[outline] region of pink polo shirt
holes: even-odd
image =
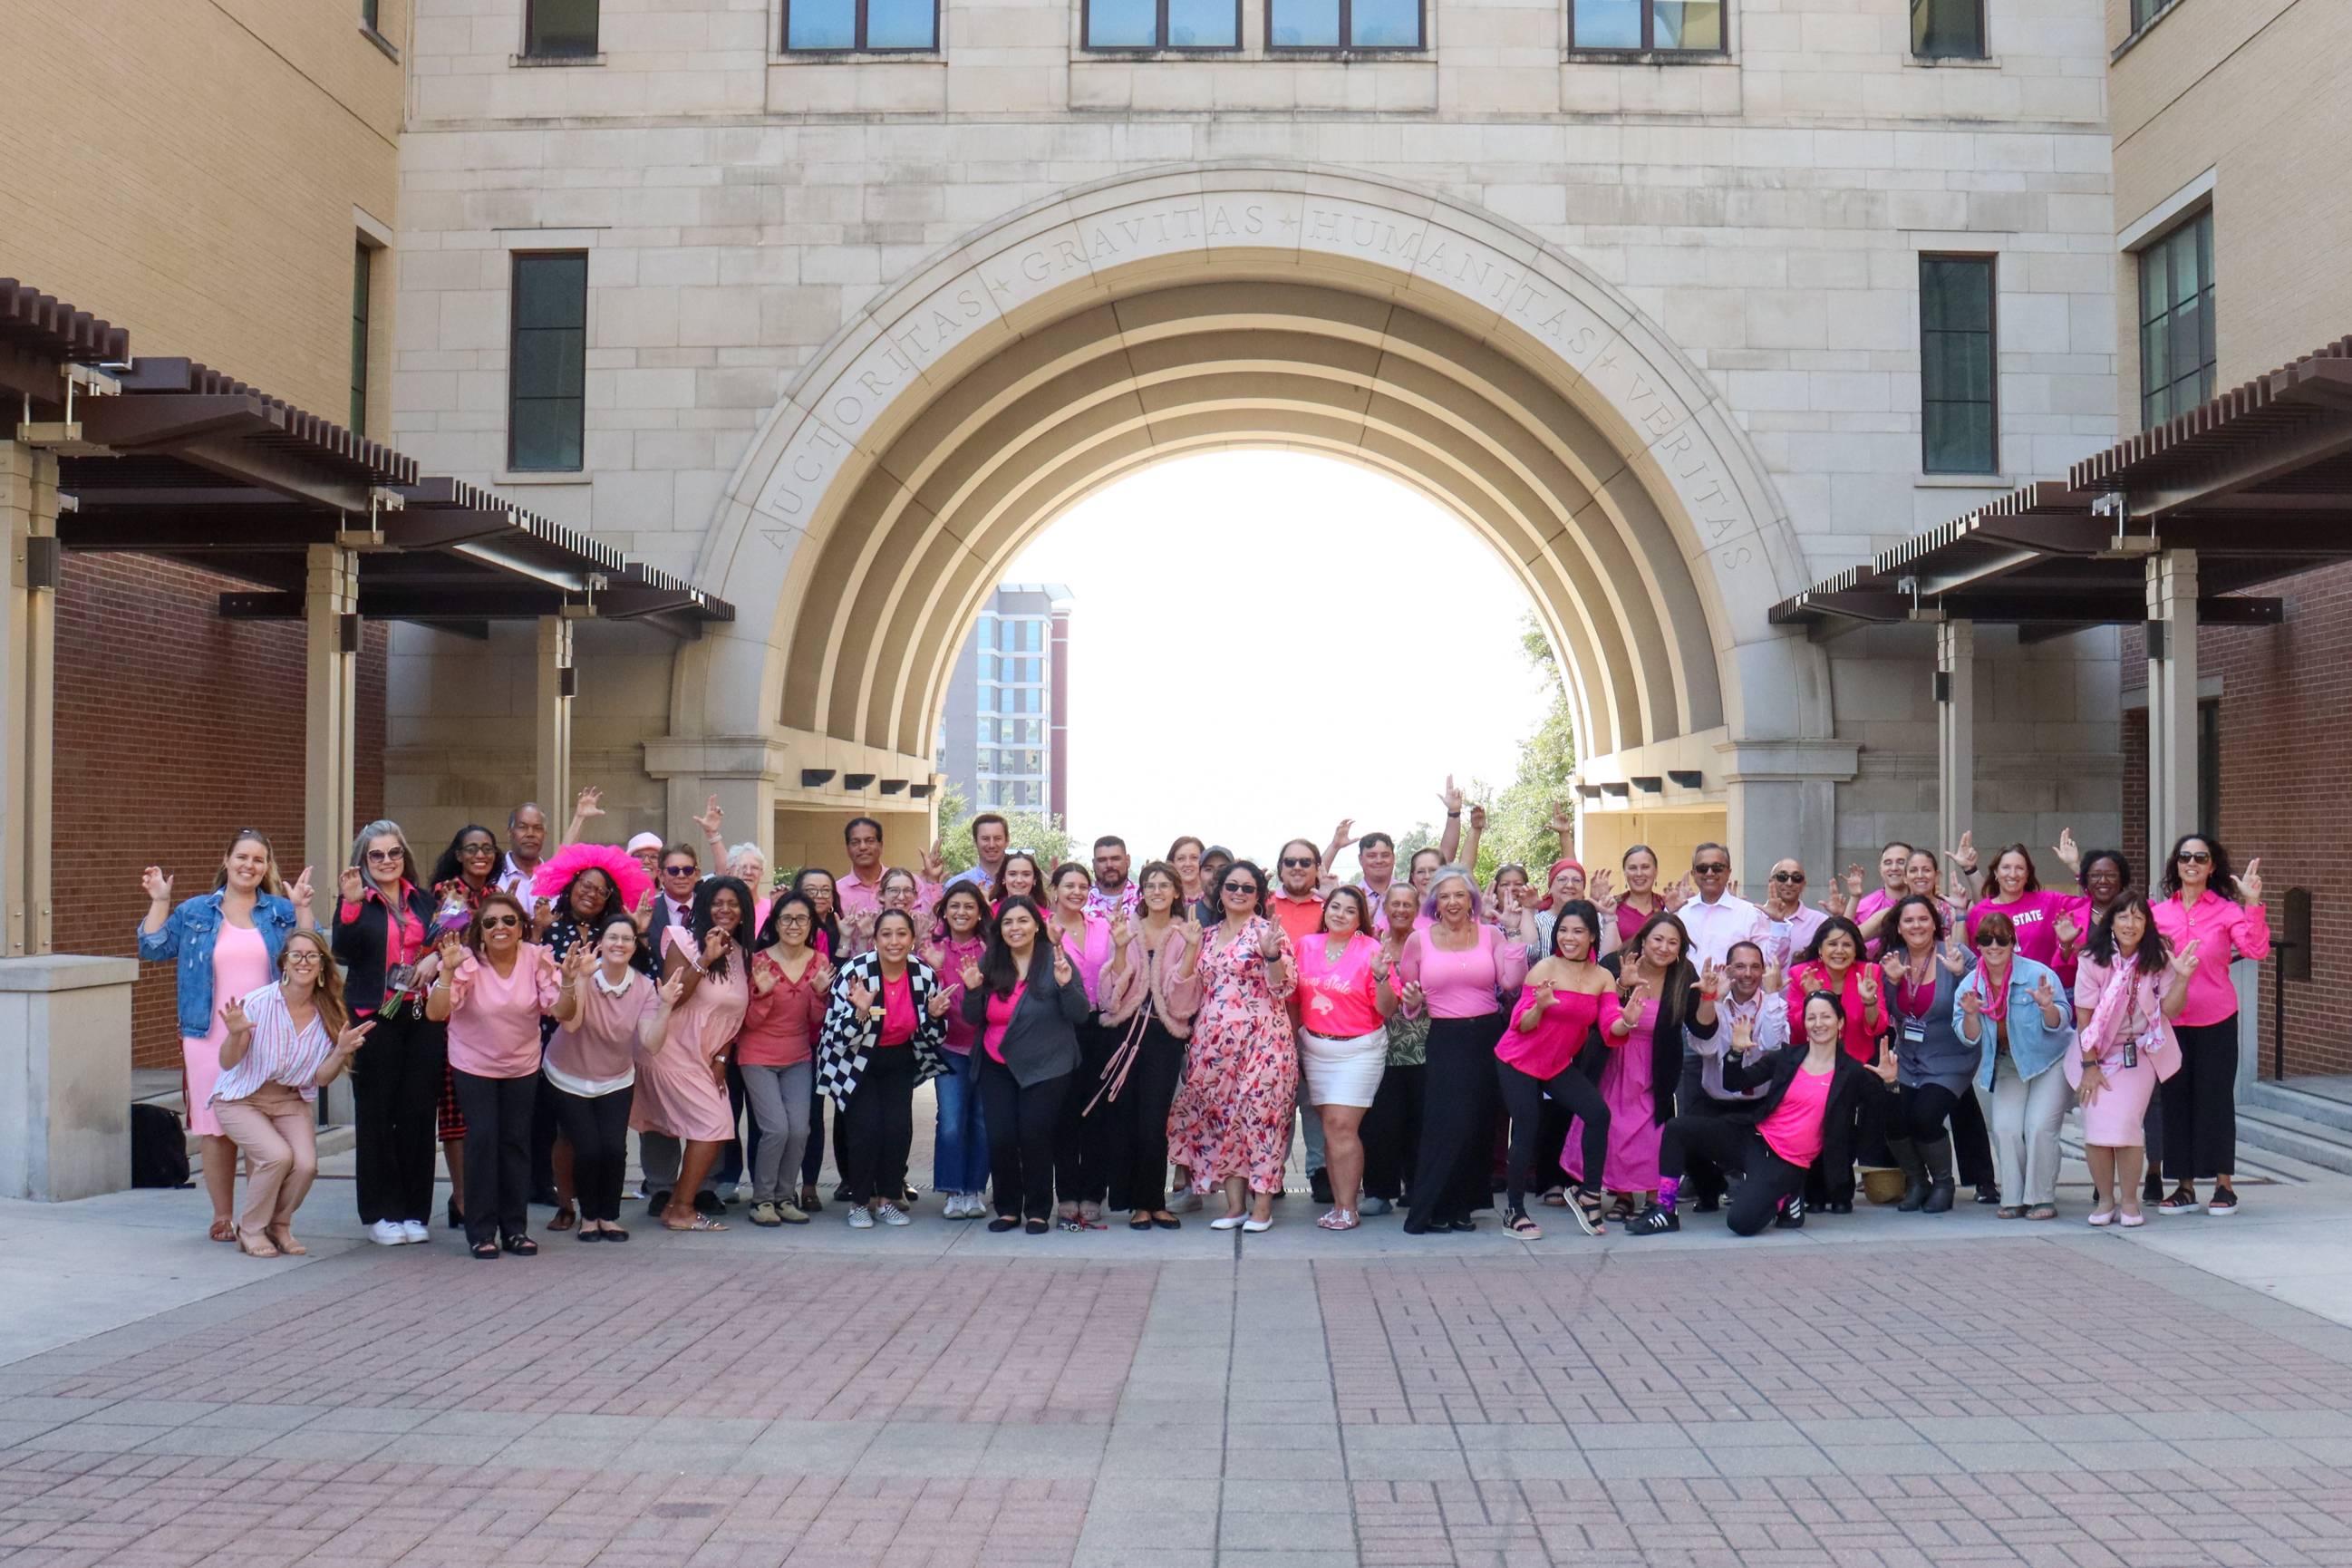
[[[501,977],[491,964],[470,953],[461,960],[450,983],[450,1008],[447,1028],[447,1054],[451,1068],[481,1078],[517,1079],[538,1073],[541,1058],[540,1016],[553,1010],[562,991],[561,974],[543,946],[521,943],[509,973]]]
[[[2154,904],[2157,928],[2177,952],[2192,935],[2199,942],[2199,965],[2189,980],[2184,1005],[2175,1026],[2199,1026],[2221,1022],[2235,1015],[2238,997],[2230,975],[2231,962],[2240,957],[2260,961],[2267,957],[2272,945],[2265,911],[2262,905],[2242,906],[2208,888],[2191,908],[2184,908],[2177,895]]]

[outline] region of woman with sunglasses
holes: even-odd
[[[933,1148],[933,1186],[944,1198],[943,1218],[977,1219],[986,1216],[989,1158],[986,1128],[972,1050],[978,1035],[962,1010],[962,974],[967,963],[978,963],[986,953],[988,912],[981,887],[968,881],[951,884],[939,900],[935,935],[920,949],[924,962],[936,973],[951,1003],[941,1044],[949,1071],[933,1079],[937,1121]]]
[[[448,1024],[447,1057],[467,1126],[467,1163],[472,1181],[466,1231],[473,1257],[494,1261],[502,1250],[519,1256],[534,1256],[538,1247],[527,1235],[530,1127],[541,1065],[541,1016],[555,1008],[563,992],[562,973],[545,948],[523,940],[530,917],[520,899],[495,888],[482,897],[465,932],[443,932],[438,945],[442,966],[425,997],[426,1017]]]
[[[2065,1074],[2058,1068],[2073,1045],[2073,1015],[2054,970],[2020,952],[2015,928],[2006,912],[1987,912],[1976,923],[1977,968],[1959,984],[1954,1020],[1959,1037],[1980,1051],[1975,1080],[1979,1092],[1991,1095],[1991,1136],[2000,1191],[2010,1201],[1996,1210],[1997,1218],[2056,1219],[2055,1191],[2061,1157],[2059,1131],[2072,1098]]]
[[[979,1034],[975,1055],[990,1144],[992,1194],[996,1215],[986,1227],[993,1234],[1021,1228],[1033,1237],[1047,1233],[1053,1201],[1053,1140],[1063,1098],[1073,1090],[1079,1049],[1075,1027],[1087,1013],[1086,1000],[1066,952],[1045,936],[1043,910],[1024,894],[1007,894],[988,928],[985,955],[977,963],[968,961],[961,973],[963,1015]]]
[[[727,1228],[698,1204],[726,1142],[735,1136],[736,1117],[726,1089],[727,1056],[749,1006],[750,984],[743,948],[752,900],[749,889],[737,879],[717,876],[697,889],[688,928],[665,930],[665,981],[683,976],[682,993],[659,1045],[640,1057],[630,1126],[640,1134],[641,1160],[665,1230],[701,1233]]]
[[[351,1021],[326,940],[307,927],[290,933],[279,955],[280,981],[225,1003],[221,1013],[226,1028],[210,1108],[248,1164],[247,1200],[236,1231],[239,1250],[260,1258],[307,1254],[290,1232],[290,1223],[316,1176],[317,1090],[341,1074],[373,1026]]]
[[[1139,911],[1135,920],[1114,919],[1112,939],[1123,949],[1122,983],[1105,1016],[1117,1038],[1100,1110],[1108,1120],[1108,1205],[1129,1211],[1130,1230],[1178,1229],[1181,1222],[1169,1206],[1169,1120],[1201,999],[1197,967],[1187,963],[1202,937],[1173,866],[1153,861],[1138,877]]]
[[[2218,1216],[2235,1213],[2239,1201],[2234,1190],[2237,1053],[2236,991],[2229,976],[2231,964],[2240,958],[2259,962],[2270,954],[2271,938],[2263,904],[2259,858],[2251,860],[2243,878],[2232,875],[2231,859],[2220,842],[2209,835],[2189,834],[2176,843],[2162,878],[2163,899],[2154,910],[2158,930],[2177,953],[2194,944],[2199,965],[2188,983],[2186,1002],[2174,1023],[2182,1068],[2165,1089],[2163,1152],[2167,1176],[2175,1185],[2158,1211],[2169,1215],[2203,1211]],[[2210,1201],[2200,1205],[2195,1184],[2205,1178],[2214,1182]]]
[[[209,1234],[215,1242],[236,1239],[232,1210],[236,1149],[212,1108],[228,1026],[219,1017],[220,1004],[269,985],[290,935],[313,927],[308,868],[290,890],[281,884],[268,837],[247,828],[236,835],[225,854],[211,891],[173,905],[173,880],[157,866],[145,867],[142,883],[151,903],[136,937],[142,961],[176,963],[176,1008],[183,1051],[183,1095],[190,1132],[203,1139],[203,1180],[214,1211]]]
[[[354,1017],[375,1020],[368,1052],[353,1067],[356,1196],[360,1217],[378,1246],[426,1242],[433,1192],[436,1110],[447,1075],[445,1026],[425,1016],[423,995],[441,963],[429,940],[435,907],[399,825],[387,819],[368,824],[354,838],[351,865],[341,872],[331,947],[345,970],[346,994]],[[452,1165],[451,1225],[462,1225],[461,1150]]]
[[[783,1184],[800,1167],[809,1133],[809,1109],[814,1090],[814,1050],[828,1005],[834,968],[813,944],[817,927],[814,906],[799,893],[786,893],[773,901],[751,952],[751,994],[735,1046],[735,1058],[758,1133],[752,1159],[753,1202],[748,1218],[761,1226],[809,1224],[810,1215],[793,1201]]]
[[[1227,1211],[1210,1228],[1260,1233],[1271,1228],[1272,1195],[1282,1190],[1297,1089],[1297,1053],[1285,1003],[1295,983],[1290,944],[1280,925],[1266,916],[1265,875],[1252,861],[1235,860],[1213,885],[1223,907],[1223,920],[1204,933],[1186,980],[1198,976],[1202,994],[1184,1077],[1171,1111],[1169,1138],[1171,1159],[1189,1172],[1196,1193],[1222,1184]]]
[[[2194,938],[2175,954],[2157,930],[2153,910],[2140,894],[2119,894],[2095,928],[2079,965],[2074,997],[2078,1047],[2065,1058],[2065,1071],[2082,1106],[2085,1159],[2095,1191],[2089,1224],[2136,1228],[2145,1225],[2140,1182],[2145,1157],[2144,1125],[2157,1080],[2174,1077],[2181,1064],[2173,1021],[2184,1008],[2200,958]]]
[[[641,965],[645,943],[632,916],[617,906],[571,946],[561,964],[562,993],[550,1016],[556,1026],[544,1047],[541,1082],[552,1098],[569,1153],[567,1176],[577,1184],[579,1241],[625,1243],[630,1236],[618,1221],[626,1162],[625,1141],[635,1079],[635,1057],[657,1045],[684,985],[677,976],[656,984]]]
[[[1525,944],[1507,940],[1496,927],[1478,922],[1478,889],[1467,871],[1450,866],[1433,874],[1419,916],[1423,923],[1404,942],[1395,969],[1430,1014],[1420,1152],[1412,1183],[1411,1210],[1403,1227],[1407,1234],[1475,1230],[1472,1213],[1491,1204],[1489,1173],[1496,1105],[1496,1047],[1505,1022],[1498,997],[1524,982],[1527,966]]]

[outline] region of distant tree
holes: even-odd
[[[1011,849],[1031,852],[1046,869],[1070,857],[1071,840],[1062,817],[1007,808],[995,813],[1008,820]],[[950,875],[968,869],[977,861],[971,831],[971,819],[978,814],[953,784],[943,784],[939,807],[943,858]]]
[[[1550,696],[1549,706],[1532,731],[1521,741],[1518,770],[1510,783],[1496,792],[1474,781],[1469,798],[1486,805],[1487,821],[1476,870],[1483,884],[1490,880],[1497,866],[1516,862],[1527,865],[1538,883],[1558,851],[1558,838],[1549,826],[1556,806],[1570,800],[1577,753],[1570,710],[1559,666],[1549,641],[1529,613],[1521,619],[1522,649],[1529,663],[1545,675]]]

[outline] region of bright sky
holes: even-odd
[[[1073,590],[1070,830],[1079,844],[1107,831],[1127,838],[1139,866],[1184,832],[1267,857],[1292,835],[1325,842],[1340,816],[1396,834],[1443,815],[1436,795],[1449,771],[1465,788],[1474,775],[1499,787],[1516,772],[1518,740],[1544,710],[1543,680],[1519,650],[1520,622],[1529,601],[1493,551],[1451,512],[1402,485],[1353,465],[1302,454],[1269,451],[1208,454],[1156,465],[1079,503],[1017,558],[1005,581],[1065,583]],[[1171,647],[1170,610],[1177,612],[1185,646]]]

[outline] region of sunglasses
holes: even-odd
[[[470,858],[493,856],[497,853],[495,846],[487,844],[468,844],[460,847],[457,852],[460,856]]]
[[[1801,885],[1806,884],[1807,879],[1805,874],[1779,871],[1772,871],[1769,879],[1777,883]]]
[[[1225,882],[1221,890],[1226,896],[1255,897],[1257,890],[1254,885],[1245,881]]]
[[[2009,948],[2016,945],[2012,940],[1991,936],[1983,936],[1979,939],[1978,945],[1980,949],[1992,948]]]
[[[1309,858],[1284,858],[1280,863],[1283,868],[1306,868],[1316,867],[1319,862],[1316,859]]]
[[[497,915],[481,917],[479,923],[485,931],[500,927],[520,927],[520,920],[510,914]]]
[[[1694,872],[1698,875],[1727,875],[1730,868],[1727,863],[1710,863],[1693,867]]]
[[[371,848],[365,852],[365,858],[371,862],[384,863],[397,863],[404,859],[404,851],[396,848],[388,850]]]
[[[671,876],[695,875],[698,870],[698,867],[692,864],[667,865],[662,868],[664,876]]]
[[[2212,858],[2210,852],[2185,850],[2177,855],[2177,862],[2184,864],[2210,864]]]

